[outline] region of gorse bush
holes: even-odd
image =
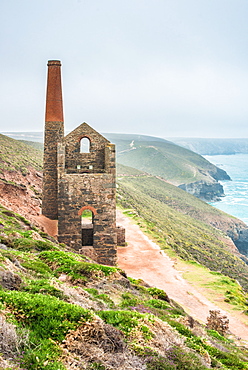
[[[57,276],[62,273],[68,274],[74,280],[80,280],[85,283],[90,277],[96,277],[101,271],[106,277],[113,273],[120,270],[115,267],[105,266],[94,263],[88,263],[84,262],[84,257],[72,253],[60,251],[45,251],[41,252],[39,257],[48,264]]]
[[[49,277],[53,275],[53,273],[49,266],[43,262],[39,260],[28,260],[30,261],[25,261],[20,264],[25,268],[34,272],[39,276],[45,277]]]
[[[54,340],[63,340],[64,337],[68,330],[75,328],[78,322],[84,320],[84,321],[92,319],[92,315],[90,311],[82,308],[82,307],[64,302],[55,297],[39,294],[33,294],[25,292],[9,291],[8,292],[0,291],[0,301],[8,307],[11,307],[14,314],[20,321],[25,322],[26,325],[41,338],[51,338]]]
[[[59,248],[55,246],[55,245],[48,241],[36,240],[32,239],[28,237],[29,238],[25,237],[17,239],[13,242],[13,247],[19,250],[25,251],[38,250],[36,251],[51,250],[56,250]]]
[[[64,302],[54,297],[42,294],[32,294],[25,292],[20,292],[12,291],[6,292],[0,290],[0,302],[4,304],[7,308],[11,310],[19,324],[24,326],[30,330],[29,342],[30,346],[26,348],[23,358],[22,366],[32,370],[40,369],[59,370],[65,369],[63,365],[57,361],[60,351],[55,342],[62,341],[69,330],[73,330],[83,322],[92,320],[93,315],[90,311],[78,306]]]
[[[145,325],[142,324],[143,319],[148,317],[147,316],[138,312],[122,311],[115,311],[111,310],[113,311],[98,311],[98,315],[107,323],[112,325],[122,331],[125,335],[129,336],[133,329],[139,327],[140,327],[142,333],[147,340],[151,335],[149,328]]]
[[[53,296],[61,299],[65,299],[65,297],[63,293],[58,289],[49,284],[48,280],[44,279],[41,279],[37,280],[33,280],[29,281],[27,286],[25,286],[24,290],[30,293],[41,293],[47,295]]]

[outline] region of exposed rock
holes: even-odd
[[[17,290],[19,289],[22,282],[22,279],[19,277],[20,276],[9,271],[0,271],[0,285],[4,288],[10,290]]]
[[[244,258],[244,260],[248,265],[248,226],[246,227],[241,227],[237,225],[237,228],[232,230],[227,230],[228,237],[229,235],[233,241],[238,249],[240,253],[244,254],[247,258]]]
[[[179,185],[178,187],[195,196],[198,198],[208,202],[213,201],[220,200],[220,198],[224,196],[224,192],[223,187],[220,183],[216,182],[210,182],[198,181],[192,183]]]
[[[0,243],[0,249],[5,250],[9,249],[8,248],[5,244]]]
[[[220,167],[215,167],[215,169],[214,170],[209,172],[212,177],[216,180],[218,181],[225,180],[231,180],[230,176],[229,176],[225,170],[218,168]]]

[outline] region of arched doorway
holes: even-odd
[[[94,215],[96,214],[96,210],[93,207],[89,206],[84,206],[86,207],[82,207],[82,208],[78,213],[81,218],[82,234],[82,246],[93,246],[94,238]]]

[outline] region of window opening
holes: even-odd
[[[87,137],[83,137],[80,142],[80,153],[90,153],[90,141]]]
[[[93,246],[93,230],[94,216],[93,212],[87,209],[83,211],[81,216],[82,234],[82,246]]]

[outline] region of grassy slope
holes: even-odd
[[[183,312],[174,302],[168,302],[166,294],[158,290],[148,289],[136,281],[129,282],[118,269],[90,263],[82,256],[64,246],[52,242],[48,236],[31,226],[29,222],[12,212],[0,207],[0,243],[5,249],[0,249],[0,308],[1,312],[0,329],[0,353],[8,362],[6,369],[16,368],[54,370],[72,369],[69,364],[86,369],[118,369],[118,366],[152,370],[161,369],[206,369],[194,355],[211,359],[211,368],[218,367],[222,369],[248,369],[246,351],[238,349],[233,344],[215,332],[208,332],[195,322],[192,329],[182,324],[188,322]],[[124,205],[129,205],[137,210],[148,230],[164,248],[174,248],[182,257],[199,260],[204,251],[204,258],[211,264],[215,259],[225,273],[230,263],[234,265],[233,271],[240,273],[244,286],[246,282],[246,272],[241,269],[245,266],[228,254],[223,243],[217,240],[221,233],[204,224],[173,209],[172,205],[177,200],[188,209],[194,198],[180,190],[170,186],[168,201],[173,202],[169,206],[159,199],[162,191],[161,184],[168,185],[160,180],[142,174],[136,170],[119,166],[119,171],[126,174],[119,183],[119,192]],[[11,146],[18,153],[23,154],[10,140],[6,150],[11,158]],[[15,168],[18,169],[19,158],[15,158]],[[201,202],[200,208],[206,204]]]
[[[21,142],[19,142],[4,135],[0,134],[0,172],[5,171],[3,170],[10,171],[20,171],[25,175],[29,166],[30,166],[40,171],[42,170],[42,152],[36,149],[31,146]]]
[[[176,185],[184,183],[189,183],[202,180],[210,182],[214,181],[212,176],[216,176],[218,170],[215,166],[199,155],[191,151],[164,140],[155,140],[152,138],[146,141],[144,137],[140,138],[133,135],[133,140],[130,139],[130,134],[126,139],[126,135],[112,135],[110,136],[117,145],[117,159],[118,163],[136,168],[142,171],[145,171],[155,176],[159,176]]]
[[[0,329],[0,366],[7,369],[60,370],[77,368],[86,369],[117,370],[131,367],[135,370],[171,370],[175,369],[188,370],[205,370],[206,358],[211,368],[248,370],[246,349],[236,347],[233,342],[212,330],[208,330],[194,321],[190,320],[191,327],[187,325],[188,319],[182,309],[175,303],[170,301],[164,292],[158,289],[145,287],[141,282],[126,278],[118,268],[103,266],[91,263],[82,256],[54,242],[43,233],[31,226],[28,221],[0,206],[1,243],[0,254],[0,308],[1,312]]]
[[[144,220],[150,232],[154,235],[156,235],[156,239],[162,248],[172,248],[181,257],[186,260],[194,260],[215,271],[219,271],[232,278],[237,279],[244,288],[248,291],[248,267],[243,261],[228,250],[228,248],[224,242],[224,234],[204,221],[204,218],[213,222],[228,222],[228,216],[223,213],[179,189],[161,180],[144,174],[143,176],[130,176],[131,168],[128,169],[129,176],[121,176],[118,181],[118,185],[119,203],[125,208],[130,208],[135,210],[138,216]],[[125,172],[125,167],[120,167],[118,171]]]
[[[218,238],[224,238],[216,230],[206,225],[211,223],[215,226],[236,225],[234,224],[240,222],[179,189],[163,181],[151,176],[143,176],[141,172],[135,169],[118,165],[118,173],[128,175],[128,178],[124,176],[120,183],[119,193],[124,195],[125,201],[142,213],[143,217],[152,224],[156,223],[161,231],[160,239],[173,247],[182,257],[190,259],[195,259],[209,267],[213,266],[221,271],[228,271],[229,275],[236,278],[238,276],[243,286],[247,287],[246,276],[244,269],[244,265],[234,256],[228,257],[227,261],[222,261],[223,253],[222,251],[224,246],[221,242],[213,242]],[[39,166],[42,156],[41,152],[27,146],[14,140],[1,135],[3,151],[9,162],[14,151],[17,153],[15,166],[17,167],[22,160],[26,159],[26,166],[33,163],[34,159]],[[215,265],[215,259],[220,257]],[[24,155],[28,147],[28,154]],[[231,263],[233,268],[228,269]],[[161,143],[158,139],[157,143]]]

